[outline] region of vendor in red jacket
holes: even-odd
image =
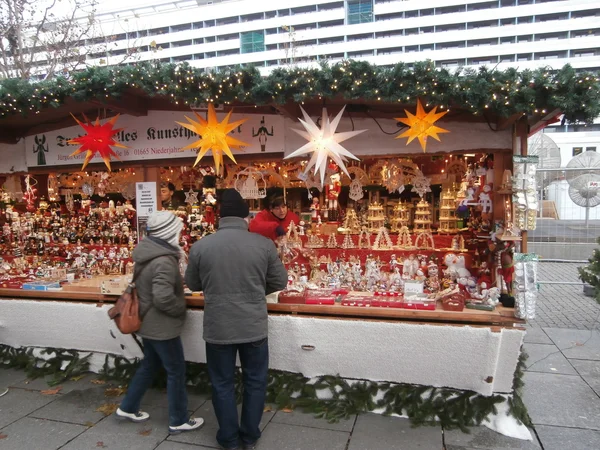
[[[299,224],[299,217],[293,212],[288,210],[287,204],[282,196],[275,196],[268,202],[268,207],[257,214],[249,225],[249,231],[260,234],[275,241],[279,237],[285,235],[289,226],[292,221],[297,225]]]

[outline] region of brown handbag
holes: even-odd
[[[131,282],[117,300],[115,306],[108,310],[109,318],[113,320],[122,334],[132,334],[139,330],[142,322],[139,313],[139,302],[135,285],[135,280],[141,271],[141,268],[139,271],[135,272]]]

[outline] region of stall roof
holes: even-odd
[[[267,114],[278,113],[295,120],[301,116],[300,105],[312,116],[320,114],[323,105],[333,114],[346,104],[346,111],[354,117],[396,118],[404,116],[404,108],[414,112],[416,99],[420,98],[431,107],[449,108],[450,112],[443,120],[487,122],[491,129],[506,129],[526,114],[531,130],[542,128],[563,113],[567,121],[590,121],[600,113],[600,84],[596,75],[578,74],[568,65],[553,74],[544,69],[536,71],[489,71],[485,69],[452,73],[435,67],[431,62],[418,63],[412,69],[401,63],[392,68],[385,68],[358,61],[346,61],[332,66],[324,66],[319,69],[278,69],[265,78],[254,68],[234,69],[214,74],[206,73],[187,65],[157,64],[143,64],[113,68],[91,67],[67,80],[63,78],[37,83],[20,80],[5,80],[0,83],[0,142],[12,143],[27,135],[50,131],[74,125],[73,114],[79,117],[84,113],[90,118],[109,117],[118,113],[144,117],[150,110],[191,110],[189,105],[207,101],[223,104],[225,112],[232,108],[244,114]]]

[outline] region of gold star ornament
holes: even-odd
[[[395,138],[396,139],[408,137],[407,145],[417,137],[422,148],[425,153],[428,137],[432,137],[438,141],[440,141],[438,134],[449,133],[449,131],[434,125],[439,119],[449,112],[447,111],[436,113],[437,106],[425,114],[425,112],[420,100],[418,98],[417,105],[416,115],[411,114],[409,111],[405,110],[407,118],[397,118],[395,119],[409,127],[405,132]]]
[[[220,167],[223,163],[223,154],[227,155],[234,163],[237,163],[232,153],[232,150],[239,150],[249,144],[231,136],[228,134],[248,119],[246,118],[233,122],[229,122],[232,112],[231,110],[222,121],[218,122],[215,110],[213,104],[209,103],[208,108],[207,121],[194,111],[195,116],[198,120],[197,122],[185,116],[189,123],[176,122],[180,125],[193,132],[197,133],[201,138],[189,145],[185,146],[182,150],[198,148],[198,154],[194,166],[196,166],[203,156],[210,150],[212,153],[217,174]]]

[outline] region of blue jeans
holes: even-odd
[[[237,447],[240,439],[245,444],[252,444],[260,438],[261,434],[259,427],[264,408],[268,376],[268,364],[269,358],[267,338],[259,341],[248,343],[223,345],[206,343],[206,350],[208,370],[212,386],[212,402],[219,425],[219,429],[216,437],[219,444],[226,448]],[[238,426],[238,416],[235,389],[236,355],[239,350],[240,359],[243,376],[243,398],[241,418],[241,424]]]
[[[121,410],[128,413],[135,413],[139,410],[142,397],[151,385],[154,377],[162,364],[167,373],[167,391],[170,426],[178,426],[186,423],[189,419],[187,408],[188,403],[186,385],[186,367],[181,338],[177,337],[169,340],[154,340],[143,338],[144,357],[128,387],[127,393],[120,406]]]

